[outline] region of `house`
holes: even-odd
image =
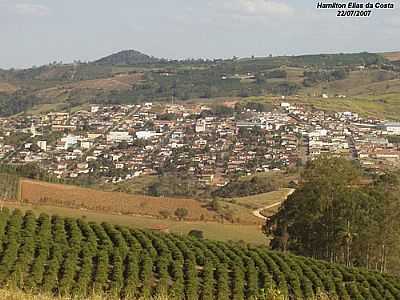
[[[136,132],[136,136],[139,140],[140,139],[146,140],[149,139],[158,135],[155,131],[138,131]]]
[[[128,131],[111,131],[107,136],[107,142],[110,143],[118,143],[124,141],[128,142],[131,141],[132,141],[132,137]]]
[[[66,150],[72,147],[73,147],[78,144],[79,136],[69,135],[61,139],[61,143],[62,141],[64,144],[64,149]]]
[[[39,141],[38,140],[37,145],[42,151],[46,152],[47,150],[47,141]]]
[[[201,133],[206,131],[206,121],[202,119],[196,122],[195,131],[197,133]]]
[[[386,123],[384,124],[384,128],[388,133],[389,134],[396,135],[400,135],[400,123],[397,123],[394,122],[390,123]]]

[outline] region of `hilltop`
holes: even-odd
[[[160,59],[153,57],[135,50],[125,50],[110,55],[97,60],[93,63],[103,65],[130,65],[141,64],[156,63],[160,61]]]

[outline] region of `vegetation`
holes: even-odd
[[[162,229],[167,230],[172,233],[186,235],[192,230],[201,230],[204,234],[204,238],[223,241],[232,241],[249,243],[253,245],[265,245],[268,241],[265,235],[261,232],[260,227],[261,220],[253,216],[254,219],[249,220],[252,216],[247,210],[245,216],[248,218],[243,217],[243,221],[247,221],[249,223],[241,224],[234,224],[227,222],[193,221],[189,221],[181,222],[176,220],[173,212],[169,214],[169,219],[162,219],[140,215],[122,215],[104,212],[98,212],[79,209],[74,209],[63,207],[36,205],[32,205],[21,203],[16,203],[4,202],[2,206],[12,209],[16,208],[25,211],[33,210],[36,214],[45,213],[51,215],[55,214],[66,217],[71,217],[82,218],[88,221],[99,222],[108,222],[115,225],[129,226],[144,229]]]
[[[4,174],[0,173],[0,198],[9,200],[11,199],[15,200],[18,198],[19,182],[19,177],[15,175],[9,174]]]
[[[383,174],[370,179],[362,174],[360,168],[352,162],[344,159],[324,157],[309,163],[303,173],[301,185],[284,203],[278,213],[269,220],[265,230],[273,236],[272,247],[284,251],[288,250],[298,254],[340,263],[350,266],[358,266],[383,272],[388,271],[399,274],[400,220],[398,216],[400,209],[400,200],[399,196],[400,178],[398,174]]]
[[[145,191],[148,195],[158,197],[192,197],[197,196],[199,191],[199,187],[196,183],[192,178],[184,177],[186,178],[170,175],[165,175],[163,176],[159,176],[145,188]]]
[[[254,176],[250,178],[243,179],[239,179],[230,182],[226,185],[220,188],[213,192],[213,196],[218,197],[229,198],[238,197],[242,197],[254,195],[271,192],[277,190],[281,187],[282,183],[282,178],[278,175],[274,176]]]
[[[154,58],[134,50],[127,50],[108,56],[91,63],[77,62],[73,65],[54,63],[44,66],[23,70],[0,71],[0,83],[13,86],[13,89],[5,90],[0,95],[0,116],[12,115],[22,112],[39,111],[57,108],[69,110],[90,103],[112,104],[121,103],[137,103],[149,100],[156,101],[168,101],[172,98],[183,101],[200,98],[207,99],[222,97],[238,97],[242,98],[266,95],[295,95],[314,88],[320,89],[321,84],[333,84],[349,79],[358,66],[368,66],[367,75],[361,74],[360,78],[370,78],[378,70],[382,74],[378,76],[385,85],[392,84],[391,79],[398,77],[399,67],[379,54],[366,53],[293,56],[214,60],[187,60],[179,61]]]
[[[0,93],[0,117],[12,115],[16,114],[22,111],[28,110],[38,103],[38,99],[34,96],[30,96],[26,93],[16,92],[12,95],[4,94]]]
[[[1,285],[14,287],[24,291],[82,298],[90,297],[94,293],[108,297],[121,297],[127,299],[163,294],[173,299],[226,299],[263,299],[267,291],[278,288],[280,296],[311,299],[322,292],[341,299],[398,299],[400,294],[399,279],[392,276],[359,269],[349,268],[321,261],[270,251],[262,247],[242,246],[238,244],[227,243],[146,231],[108,224],[88,223],[81,219],[54,217],[42,214],[37,219],[30,211],[24,215],[18,210],[11,212],[6,209],[0,212],[1,253],[0,274]]]
[[[155,63],[160,61],[159,59],[152,57],[149,56],[138,51],[132,50],[125,50],[127,51],[122,51],[111,55],[100,59],[95,62],[96,64],[101,65],[131,65],[140,64]]]
[[[183,220],[188,214],[188,210],[185,208],[177,208],[174,213],[176,217],[180,220]]]
[[[92,177],[83,177],[78,180],[72,179],[74,180],[69,179],[59,178],[50,174],[41,168],[38,163],[28,163],[19,165],[2,163],[0,165],[0,181],[6,176],[14,176],[16,181],[17,178],[25,178],[44,181],[46,182],[72,185],[81,186],[83,187],[94,186],[96,180]],[[22,143],[19,141],[14,141],[14,144]]]
[[[322,70],[312,71],[305,71],[304,74],[305,79],[304,80],[304,85],[308,86],[312,86],[314,84],[325,81],[329,82],[330,81],[341,80],[345,79],[348,75],[348,71],[344,69],[335,69],[337,70],[333,70],[325,71],[327,70],[320,71]]]
[[[49,295],[39,294],[26,293],[20,290],[16,289],[0,289],[0,299],[7,300],[22,300],[20,299],[29,300],[71,300],[71,297],[53,296]],[[277,290],[273,290],[271,289],[262,294],[259,298],[259,300],[288,300],[288,298],[283,295]],[[73,300],[121,300],[119,297],[95,295],[88,297],[74,297]],[[144,298],[134,299],[137,300],[173,300],[173,298],[165,296],[155,296],[150,298]],[[311,300],[336,300],[336,298],[329,297],[329,296],[323,293],[321,293]],[[130,298],[130,300],[134,300],[133,298]]]

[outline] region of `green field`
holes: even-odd
[[[362,116],[367,117],[373,117],[381,119],[400,120],[400,93],[398,94],[389,94],[377,96],[373,96],[355,97],[343,99],[334,98],[326,99],[308,99],[306,103],[311,105],[318,109],[333,111],[350,111],[358,113]]]
[[[243,101],[252,101],[278,104],[281,102],[288,102],[312,107],[316,109],[334,112],[338,112],[351,111],[359,114],[363,117],[372,117],[381,119],[396,120],[400,120],[400,92],[398,93],[393,93],[377,95],[367,95],[353,96],[345,98],[341,98],[331,97],[327,99],[323,99],[319,97],[308,97],[306,96],[290,97],[284,100],[269,96],[257,97],[250,97]]]

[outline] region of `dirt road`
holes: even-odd
[[[277,206],[280,206],[287,198],[289,196],[295,192],[295,189],[290,189],[288,193],[283,201],[280,201],[264,207],[258,209],[253,211],[252,214],[257,217],[262,219],[265,220],[268,218],[261,214],[262,211],[267,210],[273,208]]]

